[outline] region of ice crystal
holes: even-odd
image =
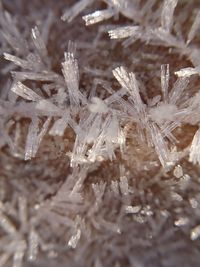
[[[170,32],[173,24],[173,16],[174,10],[178,2],[178,0],[165,0],[163,4],[163,7],[161,15],[161,27],[166,31]]]
[[[199,74],[200,72],[199,68],[194,68],[188,67],[190,68],[184,68],[180,70],[175,72],[175,74],[179,77],[190,77],[192,75]]]
[[[125,208],[126,212],[127,213],[128,213],[132,214],[137,213],[141,210],[141,206],[128,206]]]
[[[191,230],[191,235],[190,236],[191,240],[195,240],[200,237],[200,226],[199,225],[195,227]]]
[[[39,147],[40,144],[44,136],[48,129],[49,124],[51,119],[47,119],[42,128],[40,132],[38,134],[39,128],[39,121],[36,117],[31,123],[29,127],[29,130],[26,144],[25,151],[25,160],[28,160],[35,156]]]
[[[63,73],[69,92],[70,103],[73,108],[74,105],[77,106],[79,105],[80,98],[79,93],[79,77],[78,64],[76,59],[75,59],[73,54],[69,52],[68,52],[66,53],[65,54],[65,61],[62,65],[63,67]]]
[[[200,165],[200,155],[199,151],[200,141],[200,130],[198,130],[195,135],[192,142],[190,152],[190,158],[189,158],[191,162],[195,163],[193,164],[199,163]]]
[[[106,113],[108,110],[108,109],[106,105],[102,100],[97,97],[93,97],[91,100],[92,103],[89,106],[89,110],[92,112]]]
[[[85,20],[86,26],[100,22],[104,20],[112,17],[115,13],[112,9],[108,9],[104,10],[99,10],[94,12],[94,13],[84,16],[83,18],[84,22]]]
[[[197,13],[194,21],[188,34],[187,44],[189,44],[194,38],[200,25],[200,13],[198,10],[198,13]]]
[[[1,66],[0,115],[0,266],[10,267],[41,266],[106,266],[199,266],[200,235],[199,220],[200,195],[199,190],[200,143],[199,117],[200,107],[199,81],[200,67],[199,32],[200,14],[198,1],[159,0],[121,0],[33,1],[2,1],[0,5],[0,52],[2,56]]]
[[[66,21],[70,22],[82,11],[90,4],[94,1],[92,0],[81,0],[76,3],[71,8],[66,10],[62,16],[62,20],[68,20]]]
[[[37,233],[34,229],[31,229],[29,236],[29,240],[28,255],[28,259],[31,261],[35,261],[37,257],[38,253],[39,241],[39,237]]]
[[[81,232],[80,229],[78,229],[76,234],[70,238],[69,243],[68,241],[68,246],[72,247],[73,249],[76,248],[78,242],[81,236]]]
[[[176,225],[174,226],[178,226],[178,227],[187,225],[189,221],[190,220],[186,217],[184,217],[186,218],[182,217],[178,219],[177,219],[174,224]]]
[[[178,178],[182,177],[183,175],[183,171],[181,166],[179,165],[175,167],[174,172],[173,172],[175,177]]]
[[[19,96],[20,96],[25,99],[28,100],[34,101],[38,101],[42,99],[41,97],[29,88],[21,83],[22,82],[18,82],[11,88],[12,92],[13,92]]]
[[[117,39],[126,38],[130,36],[133,36],[135,33],[135,35],[140,33],[139,28],[138,26],[124,26],[126,27],[116,28],[118,29],[111,30],[108,32],[111,39]]]

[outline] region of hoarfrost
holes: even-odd
[[[180,148],[184,141],[178,137],[187,134],[186,138],[193,134],[193,130],[199,123],[199,99],[198,76],[189,78],[193,75],[199,75],[200,53],[197,46],[199,23],[199,11],[195,9],[189,12],[194,3],[185,1],[179,5],[177,0],[154,1],[108,0],[101,1],[87,0],[80,0],[63,13],[62,20],[71,21],[80,15],[88,26],[112,18],[111,25],[93,26],[94,31],[85,31],[77,41],[77,54],[75,44],[69,40],[64,62],[60,64],[60,56],[56,46],[64,47],[68,37],[73,38],[73,34],[79,32],[79,17],[65,35],[63,24],[55,18],[62,8],[62,3],[56,3],[54,11],[35,9],[35,0],[29,3],[31,10],[29,18],[24,17],[17,22],[18,17],[3,11],[0,3],[0,52],[9,63],[3,61],[2,78],[2,90],[0,94],[0,140],[2,148],[2,169],[0,183],[0,225],[2,229],[0,244],[1,253],[0,265],[9,265],[13,257],[13,266],[19,267],[27,260],[42,264],[39,259],[54,258],[68,262],[72,267],[80,262],[86,265],[120,265],[121,258],[133,265],[142,266],[144,258],[150,265],[157,261],[157,254],[161,255],[163,265],[182,265],[177,250],[183,249],[184,257],[189,253],[182,236],[188,237],[188,231],[192,240],[198,240],[200,235],[199,226],[193,227],[199,219],[199,181],[197,168],[192,169],[187,159],[194,164],[200,163],[199,148],[199,130],[195,133],[191,146]],[[67,141],[66,155],[70,157],[51,160],[52,147],[50,140],[59,144],[63,152]],[[161,62],[168,62],[174,71],[173,63],[176,59],[177,80],[171,88],[169,64],[161,65],[161,79],[159,69]],[[23,153],[23,146],[25,142],[25,161],[37,156],[39,146],[38,161],[31,163],[22,161]],[[106,39],[103,35],[107,30],[111,39],[126,39],[120,47],[117,42]],[[11,11],[15,8],[20,11],[21,0],[11,5],[8,0],[7,5]],[[187,56],[193,67],[180,66]],[[169,252],[174,254],[166,260],[163,255]],[[10,71],[14,80],[12,84],[7,76]],[[122,60],[132,71],[121,66]],[[31,120],[26,138],[28,120],[23,118]],[[179,163],[183,159],[184,173]],[[189,18],[190,14],[195,16],[192,22]],[[64,254],[69,248],[76,249]],[[179,227],[184,230],[176,233]],[[62,75],[58,69],[61,64]],[[40,7],[45,4],[37,2]],[[44,139],[46,134],[52,135]],[[30,190],[34,190],[34,194],[30,194]],[[174,244],[174,238],[178,239]]]
[[[33,229],[31,229],[29,235],[28,253],[28,257],[29,261],[35,261],[37,257],[38,253],[39,245],[39,238],[37,232]]]
[[[200,164],[200,128],[195,134],[192,142],[190,150],[189,161],[194,163],[195,164]]]
[[[187,225],[189,223],[189,219],[186,217],[182,217],[178,219],[174,222],[174,223],[175,226],[179,227]]]
[[[179,165],[177,166],[176,166],[173,173],[176,178],[181,178],[183,175],[183,170],[181,166]]]
[[[139,30],[140,27],[138,26],[126,26],[124,27],[120,27],[113,30],[110,30],[108,33],[111,39],[117,39],[126,38],[131,36],[136,35],[141,32]]]
[[[42,97],[37,94],[29,88],[20,82],[15,83],[11,89],[11,91],[12,91],[19,96],[20,96],[25,99],[28,100],[34,101],[38,101],[42,99]]]
[[[40,56],[47,65],[48,67],[49,63],[48,54],[46,47],[46,46],[37,27],[36,27],[32,29],[32,37],[34,45],[36,49],[36,50]]]
[[[21,242],[20,240],[16,246],[16,250],[14,254],[13,261],[13,267],[21,267],[23,263],[23,259],[25,254],[26,246],[26,242],[23,240],[21,240]]]
[[[68,88],[70,101],[71,106],[73,109],[73,106],[79,106],[80,102],[79,87],[79,76],[78,63],[76,59],[75,58],[73,53],[68,52],[66,53],[65,54],[65,60],[62,64],[63,68],[63,74],[65,78],[66,83]]]
[[[129,92],[135,105],[136,110],[140,113],[141,111],[142,113],[144,109],[144,105],[142,102],[139,92],[138,84],[134,73],[128,73],[124,67],[120,67],[113,70],[113,74],[118,81],[121,85],[124,88]]]
[[[64,132],[68,125],[69,115],[67,114],[65,115],[61,118],[55,121],[54,125],[52,127],[49,132],[49,134],[55,136],[55,135],[62,136],[63,136]]]
[[[200,11],[197,12],[197,13],[194,21],[188,34],[187,43],[188,44],[193,40],[200,26]]]
[[[68,246],[74,249],[75,249],[81,236],[81,230],[79,229],[77,229],[76,233],[72,236],[68,242]]]
[[[9,234],[16,234],[16,232],[17,232],[15,227],[13,223],[9,220],[9,218],[0,211],[0,225],[3,230]]]
[[[100,22],[110,18],[115,14],[115,11],[112,9],[107,9],[105,10],[99,10],[94,12],[94,13],[84,16],[83,17],[84,22],[85,20],[86,26]]]
[[[164,102],[168,101],[167,100],[168,93],[169,83],[169,64],[165,65],[161,65],[161,86],[163,97]]]
[[[103,102],[100,98],[96,97],[93,97],[91,100],[92,103],[89,105],[89,109],[91,112],[106,113],[108,110],[108,108],[104,101]]]
[[[129,193],[129,188],[128,181],[127,177],[123,176],[119,178],[121,179],[120,180],[119,184],[121,192],[123,195],[128,195]]]
[[[177,111],[177,109],[176,105],[172,104],[167,104],[161,103],[161,104],[157,106],[150,109],[149,113],[153,121],[154,121],[159,124],[161,124],[167,121],[173,121],[174,119],[174,115]]]
[[[167,166],[170,161],[170,152],[167,146],[162,134],[159,129],[155,124],[152,124],[151,128],[150,126],[150,130],[152,139],[153,142],[157,153],[161,163],[164,167],[168,167]]]
[[[175,74],[179,77],[190,77],[192,75],[200,74],[200,70],[199,68],[195,68],[187,67],[189,68],[184,68],[180,70],[175,72]]]
[[[61,18],[62,20],[70,22],[80,13],[89,5],[95,0],[80,0],[69,9],[67,9],[64,13]]]
[[[164,0],[163,9],[162,8],[161,18],[161,22],[162,28],[168,32],[170,32],[173,24],[173,17],[174,11],[178,2],[178,0]]]
[[[25,150],[25,160],[29,160],[33,157],[35,157],[40,144],[42,140],[48,129],[51,119],[52,118],[48,118],[43,125],[43,126],[40,132],[39,131],[39,120],[38,118],[34,118],[30,124],[28,133],[26,145]]]
[[[125,209],[126,213],[129,214],[133,214],[137,213],[141,210],[141,206],[140,205],[138,206],[126,206]]]
[[[197,239],[200,237],[200,225],[199,225],[195,227],[191,230],[190,236],[191,240],[195,241]]]

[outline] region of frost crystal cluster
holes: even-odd
[[[49,1],[1,0],[0,5],[0,140],[0,267],[112,267],[185,267],[199,267],[200,261],[200,76],[200,2],[196,0],[91,0]]]

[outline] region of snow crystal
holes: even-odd
[[[161,163],[163,166],[165,169],[170,161],[170,152],[168,148],[161,132],[158,127],[154,124],[152,124],[150,128],[151,136],[157,153]]]
[[[173,173],[176,178],[181,178],[183,175],[183,171],[181,166],[179,165],[177,166],[176,166]]]
[[[177,112],[177,107],[175,105],[171,104],[168,104],[162,103],[158,105],[157,106],[150,109],[149,112],[150,115],[152,120],[159,124],[161,124],[167,121],[172,121],[175,113]]]
[[[69,114],[66,114],[66,115],[59,119],[55,121],[54,125],[52,127],[49,132],[49,134],[55,136],[55,135],[62,136],[63,136],[65,130],[68,125],[69,116],[66,116]]]
[[[99,10],[94,12],[94,13],[84,16],[83,17],[84,22],[85,20],[86,26],[97,23],[110,18],[115,14],[115,11],[111,9],[107,9],[105,10]]]
[[[127,214],[128,213],[129,215],[129,213],[132,214],[137,213],[141,210],[141,206],[140,205],[138,206],[126,206],[125,210]]]
[[[140,32],[139,30],[139,26],[127,26],[123,27],[120,27],[109,31],[108,33],[111,39],[117,39],[126,38],[131,36],[136,35]]]
[[[75,235],[72,236],[68,242],[68,246],[74,249],[75,249],[81,236],[81,230],[79,229],[77,229],[77,233],[76,231]]]
[[[105,189],[106,187],[106,183],[101,183],[99,184],[92,184],[92,188],[93,188],[97,203],[99,203],[101,200],[104,194]]]
[[[112,192],[116,195],[119,195],[119,185],[117,181],[111,181],[111,188]]]
[[[54,115],[52,114],[56,115],[60,113],[60,111],[59,107],[58,107],[54,104],[52,103],[48,100],[44,99],[40,99],[36,104],[35,109],[36,107],[36,110],[44,112],[45,114]]]
[[[14,18],[12,18],[10,14],[6,11],[7,12],[1,12],[0,22],[2,29],[2,34],[5,39],[10,46],[18,53],[23,55],[23,54],[28,52],[28,45],[26,39],[20,33],[16,24],[16,22]]]
[[[184,68],[180,70],[175,72],[175,74],[179,77],[190,77],[191,75],[200,74],[200,70],[199,68],[195,68],[189,67],[188,68]]]
[[[171,197],[173,201],[182,202],[183,201],[183,197],[179,194],[175,192],[171,192]]]
[[[40,132],[39,131],[39,120],[36,118],[34,118],[30,124],[27,138],[25,150],[25,160],[29,160],[36,155],[37,151],[42,140],[48,129],[51,119],[52,118],[48,118],[43,125],[43,126]]]
[[[163,97],[164,102],[168,101],[167,100],[168,93],[169,83],[169,66],[168,64],[166,65],[161,65],[161,86]]]
[[[26,246],[26,242],[23,240],[21,240],[21,241],[17,243],[16,248],[16,250],[14,254],[13,261],[13,266],[16,267],[21,267],[23,263],[23,259],[25,254]]]
[[[32,228],[29,234],[29,240],[28,253],[28,257],[29,261],[35,261],[38,253],[39,242],[39,238],[37,232],[33,229]]]
[[[41,97],[29,88],[20,82],[15,83],[11,89],[11,91],[12,91],[19,96],[20,96],[25,99],[28,100],[34,101],[38,101],[42,99],[42,97]]]
[[[28,220],[28,213],[27,204],[27,200],[26,198],[21,196],[21,198],[20,196],[18,201],[19,209],[19,216],[21,223],[23,229],[26,229]]]
[[[175,83],[172,89],[169,94],[169,100],[170,104],[177,104],[177,103],[180,99],[184,91],[187,87],[189,83],[189,79],[184,77],[180,77],[182,78],[178,78]]]
[[[70,22],[81,12],[90,4],[95,0],[79,0],[78,2],[73,5],[75,6],[73,6],[69,9],[67,9],[64,13],[61,18],[62,20]]]
[[[66,83],[68,88],[69,93],[70,103],[73,108],[74,104],[76,106],[78,106],[80,101],[79,90],[79,76],[78,63],[76,59],[74,58],[74,54],[73,54],[69,52],[65,53],[65,60],[62,64],[63,68],[63,74],[65,78]]]
[[[46,46],[43,39],[42,38],[38,28],[36,27],[32,29],[32,36],[33,42],[37,51],[41,57],[44,61],[45,63],[45,60],[47,64],[49,63],[48,60],[48,53],[46,47]]]
[[[193,239],[193,241],[199,238],[200,236],[200,225],[199,225],[195,227],[191,230],[190,237],[192,241]]]
[[[196,132],[191,145],[189,158],[190,162],[193,162],[195,164],[200,164],[200,129]]]
[[[200,50],[198,46],[198,32],[200,23],[198,6],[193,1],[161,0],[111,0],[47,1],[30,1],[0,1],[0,53],[5,57],[2,61],[0,103],[0,142],[2,163],[0,185],[0,224],[1,230],[0,251],[0,266],[22,267],[23,263],[51,265],[52,259],[59,265],[75,266],[80,263],[84,266],[121,266],[125,262],[131,266],[144,266],[144,261],[153,266],[160,260],[166,266],[193,265],[198,267],[198,242],[192,242],[192,249],[187,250],[191,243],[185,242],[189,235],[192,241],[199,239],[200,233],[198,222],[200,196],[199,191],[198,166],[192,168],[193,164],[200,164],[200,130],[194,131],[199,126],[200,98],[198,83],[200,71]],[[59,158],[54,155],[55,145],[60,154]],[[11,13],[5,12],[3,8],[4,2]],[[174,80],[176,73],[177,79],[172,86],[170,80]],[[70,26],[62,21],[73,22]],[[69,44],[62,60],[63,51]],[[89,30],[84,24],[93,26]],[[76,44],[69,40],[76,38]],[[161,255],[161,259],[157,260],[157,255]],[[188,145],[193,135],[193,142]],[[170,257],[163,256],[170,252]],[[64,4],[68,8],[63,11]],[[74,3],[70,8],[70,1]],[[60,21],[59,14],[63,14]],[[34,161],[27,161],[37,157]],[[110,38],[106,38],[107,32]]]
[[[121,192],[123,195],[128,195],[129,191],[129,188],[128,181],[127,177],[123,176],[121,176],[120,179],[120,183],[119,184]]]
[[[50,72],[45,71],[40,73],[34,72],[18,71],[11,71],[13,78],[19,81],[29,80],[42,81],[47,81],[54,82],[54,81],[59,79],[59,76],[56,74],[49,71]]]
[[[142,102],[139,92],[138,84],[134,73],[128,73],[124,67],[119,67],[113,70],[113,74],[118,81],[121,85],[124,88],[129,92],[135,104],[135,108],[136,108],[138,112],[143,112],[144,108],[144,104]]]
[[[89,109],[91,112],[106,113],[108,110],[108,108],[104,101],[103,102],[100,98],[96,97],[92,97],[91,102],[93,103],[89,104]]]
[[[16,232],[17,232],[15,227],[13,223],[10,221],[8,217],[1,212],[0,213],[0,226],[3,230],[9,234],[16,234]]]
[[[175,226],[179,227],[187,225],[189,223],[189,219],[186,217],[182,217],[178,219],[174,222],[174,223]]]
[[[161,24],[163,29],[169,32],[170,32],[173,24],[173,17],[174,11],[178,2],[178,0],[164,0],[163,9],[162,8],[161,19]]]
[[[188,44],[193,40],[200,26],[200,11],[197,12],[197,13],[194,21],[188,34],[187,43]]]
[[[189,201],[192,208],[195,209],[197,208],[199,204],[197,200],[194,198],[190,198]]]
[[[9,53],[4,53],[4,58],[7,60],[14,62],[14,63],[22,68],[27,69],[28,69],[30,68],[29,64],[30,65],[26,60],[23,60],[16,56],[8,54]]]

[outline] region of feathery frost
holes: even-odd
[[[192,142],[190,152],[189,160],[195,164],[197,163],[200,164],[200,130],[198,130],[195,135]]]
[[[126,26],[124,27],[117,28],[113,30],[110,30],[108,33],[111,39],[118,39],[125,38],[138,34],[140,34],[140,27],[138,26]]]
[[[111,18],[115,13],[115,11],[111,9],[107,9],[105,10],[99,10],[94,12],[94,13],[84,16],[83,17],[84,22],[85,20],[86,26],[93,24],[98,23],[107,19]]]
[[[70,22],[74,19],[75,19],[77,15],[82,12],[85,8],[93,2],[95,1],[93,0],[80,0],[69,9],[67,9],[64,13],[61,18],[62,20]]]
[[[164,0],[163,7],[161,14],[161,27],[166,31],[170,33],[173,25],[173,17],[174,11],[178,2],[178,0]]]
[[[21,83],[22,82],[17,82],[16,85],[15,83],[11,89],[12,91],[13,92],[19,96],[27,100],[36,101],[38,101],[42,99],[42,97],[41,97],[29,88]]]
[[[66,83],[68,88],[70,101],[70,105],[73,107],[74,106],[78,106],[79,104],[80,99],[79,92],[79,73],[77,60],[74,58],[74,54],[70,53],[72,52],[68,52],[66,53],[65,54],[65,60],[62,64],[63,68],[63,74],[65,78]]]
[[[93,266],[156,266],[160,264],[164,266],[199,266],[200,237],[199,214],[200,201],[199,188],[200,144],[200,100],[199,85],[200,63],[199,35],[200,15],[197,1],[159,0],[81,0],[73,1],[72,7],[67,1],[15,1],[11,2],[2,0],[0,4],[0,52],[3,57],[1,65],[0,116],[1,177],[0,182],[0,266],[11,267],[21,267],[29,265],[46,266]],[[10,13],[4,11],[4,2]]]

